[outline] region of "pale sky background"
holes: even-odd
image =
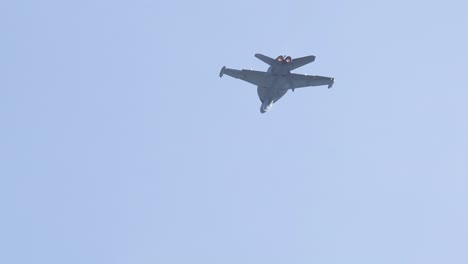
[[[347,263],[366,264],[385,263],[468,264],[468,4],[464,1],[244,1],[12,1],[0,2],[0,263],[97,263],[218,264]],[[228,77],[218,78],[220,67],[267,69],[267,65],[253,57],[256,52],[268,55],[317,56],[316,61],[295,72],[336,77],[334,88],[312,87],[289,93],[264,116],[259,113],[260,102],[253,85]]]

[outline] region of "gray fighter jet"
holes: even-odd
[[[230,69],[225,66],[221,69],[219,76],[221,77],[225,74],[232,77],[246,81],[257,86],[257,93],[262,104],[259,112],[264,113],[270,109],[274,103],[284,96],[289,89],[293,91],[298,88],[313,86],[328,85],[328,89],[332,87],[334,83],[334,78],[291,73],[291,71],[314,61],[316,56],[309,56],[293,59],[289,56],[279,56],[275,59],[269,57],[261,54],[255,54],[256,57],[270,66],[266,72],[242,69],[243,70]]]

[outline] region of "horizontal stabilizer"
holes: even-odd
[[[290,68],[290,70],[293,70],[303,66],[312,62],[315,60],[315,56],[311,55],[312,56],[307,56],[299,58],[294,58],[292,61]]]
[[[272,65],[275,63],[275,60],[267,56],[260,54],[255,54],[255,57],[262,61],[271,66]]]

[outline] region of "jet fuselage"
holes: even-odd
[[[277,61],[276,63],[272,65],[268,68],[267,73],[272,76],[269,79],[271,83],[267,86],[258,86],[257,91],[259,98],[262,103],[260,109],[261,113],[264,113],[270,109],[274,103],[283,97],[287,92],[290,87],[287,80],[288,80],[287,76],[291,74],[289,64],[284,61],[282,62]]]

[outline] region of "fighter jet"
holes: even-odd
[[[290,88],[293,92],[297,88],[313,86],[328,85],[328,89],[332,87],[334,83],[334,78],[328,77],[291,73],[291,71],[314,61],[316,56],[309,56],[293,59],[289,56],[279,56],[275,59],[269,57],[261,54],[255,54],[255,57],[269,65],[267,72],[248,70],[245,69],[239,70],[222,67],[219,76],[221,77],[225,74],[232,77],[246,81],[257,86],[257,92],[261,103],[260,112],[265,113],[271,108],[273,104],[285,95]]]

